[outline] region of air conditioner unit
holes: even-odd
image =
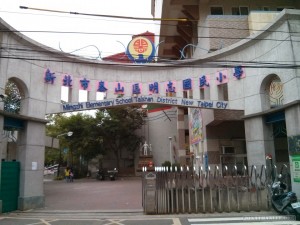
[[[221,146],[222,150],[222,154],[235,154],[235,150],[233,146]]]

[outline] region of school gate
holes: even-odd
[[[281,68],[266,66],[255,68],[255,63],[245,65],[237,63],[242,59],[254,59],[267,60],[272,54],[272,61],[285,61],[293,53],[300,51],[300,47],[297,41],[299,37],[288,39],[278,45],[274,45],[267,30],[259,32],[250,39],[242,40],[234,45],[206,55],[200,59],[176,61],[171,63],[123,64],[106,61],[89,60],[55,50],[40,44],[19,33],[2,20],[0,20],[1,35],[0,82],[1,96],[5,99],[4,90],[7,82],[12,81],[17,85],[21,95],[21,109],[19,114],[13,114],[4,110],[4,102],[0,101],[0,133],[12,126],[7,121],[17,121],[19,129],[17,144],[17,161],[20,161],[20,173],[18,209],[25,210],[44,206],[43,174],[44,166],[45,134],[46,114],[98,108],[120,106],[128,104],[149,104],[156,103],[170,105],[178,107],[176,118],[175,129],[166,127],[166,136],[156,142],[168,146],[168,132],[173,132],[171,137],[178,137],[176,146],[180,149],[184,149],[184,113],[183,107],[203,109],[203,117],[208,116],[211,121],[203,121],[203,137],[201,144],[195,152],[200,154],[198,159],[207,160],[213,164],[217,164],[218,160],[213,157],[207,157],[210,153],[214,155],[218,150],[212,153],[208,147],[210,143],[206,137],[218,128],[219,132],[227,133],[237,131],[244,134],[248,165],[266,165],[265,155],[269,152],[275,154],[272,130],[265,122],[265,116],[280,111],[279,120],[285,121],[287,138],[291,142],[288,161],[292,162],[292,155],[299,151],[296,144],[300,135],[299,104],[299,72],[297,67]],[[267,29],[293,29],[293,33],[298,33],[300,28],[296,26],[290,27],[287,22],[283,22],[287,17],[296,24],[300,17],[299,10],[285,10],[279,16]],[[274,78],[279,82],[283,91],[283,100],[279,108],[272,109],[266,98],[265,91],[273,83]],[[300,187],[297,172],[292,169],[292,188],[300,197]],[[61,102],[62,85],[67,91],[67,102]],[[87,100],[79,103],[79,91],[85,91]],[[234,127],[230,131],[231,121],[241,121],[243,126]],[[107,97],[103,100],[96,100],[97,93],[105,93]],[[208,62],[225,62],[229,58],[232,63],[220,64],[212,64]],[[5,140],[1,139],[1,149],[0,153],[4,153]],[[299,55],[293,54],[293,58],[295,62],[299,61]],[[270,123],[275,121],[274,116],[269,118]],[[226,85],[226,97],[223,89]],[[218,127],[225,120],[224,126]]]

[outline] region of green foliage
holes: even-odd
[[[17,86],[14,82],[10,81],[8,81],[5,87],[5,92],[6,96],[3,100],[4,104],[4,111],[6,111],[12,113],[19,113],[21,105],[21,96],[19,90]]]
[[[176,167],[177,171],[180,171],[180,164],[176,162],[172,164],[172,171],[176,171],[175,170]],[[162,167],[166,167],[170,168],[171,166],[171,162],[170,161],[166,161],[162,163]]]
[[[177,171],[180,171],[180,163],[176,162],[172,164],[172,168],[174,172],[176,167]]]
[[[132,152],[139,148],[142,138],[136,134],[136,130],[140,128],[144,122],[142,116],[142,112],[139,108],[133,107],[128,107],[124,108],[120,108],[103,110],[97,110],[95,117],[80,113],[69,116],[58,114],[46,117],[50,121],[47,125],[47,135],[54,137],[72,130],[73,134],[70,138],[65,135],[59,137],[61,148],[68,147],[69,149],[69,153],[75,161],[81,158],[86,162],[94,158],[99,155],[104,155],[109,151],[113,151],[116,157],[119,166],[121,151],[126,150]],[[57,157],[57,153],[52,153],[52,155],[46,155],[46,162],[51,162]]]
[[[82,156],[85,160],[89,160],[93,158],[97,155],[103,153],[103,148],[101,148],[101,136],[99,130],[95,124],[95,118],[89,115],[78,113],[79,114],[74,114],[68,117],[62,114],[58,114],[53,117],[47,127],[47,132],[48,136],[56,137],[58,135],[72,130],[73,134],[70,138],[67,135],[59,137],[60,143],[62,147],[68,147],[73,155],[73,156],[78,157]]]
[[[48,147],[46,147],[45,152],[45,165],[53,165],[58,163],[59,155],[59,150],[57,149],[52,149]]]
[[[107,151],[113,151],[117,160],[118,167],[120,168],[120,161],[121,151],[126,150],[132,152],[139,148],[140,144],[143,138],[136,134],[136,130],[141,128],[144,123],[142,115],[142,109],[135,107],[126,107],[124,108],[120,108],[103,110],[99,110],[96,115],[96,119],[103,132],[102,134],[103,142],[103,148]]]
[[[168,169],[171,165],[171,162],[170,161],[166,161],[162,163],[162,167],[168,167]]]

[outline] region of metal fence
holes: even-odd
[[[281,173],[286,180],[286,184],[290,185],[289,171],[287,165],[282,165],[279,169],[274,165],[268,169],[265,165],[259,166],[254,165],[249,167],[245,166],[239,167],[235,166],[230,171],[226,166],[220,169],[220,166],[209,166],[205,169],[201,167],[197,168],[182,167],[178,168],[159,167],[155,167],[155,171],[149,172],[143,167],[143,192],[143,203],[144,213],[151,214],[197,213],[230,212],[251,211],[270,210],[270,186],[277,178],[277,173]]]

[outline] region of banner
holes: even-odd
[[[196,108],[194,109],[190,109],[191,111],[189,121],[189,127],[190,141],[190,145],[193,145],[198,143],[202,140],[203,136],[202,127],[202,117],[200,109]]]

